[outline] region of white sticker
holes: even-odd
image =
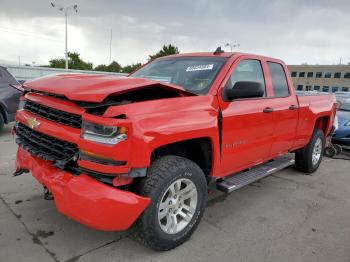
[[[206,65],[200,65],[187,67],[186,72],[199,71],[208,70],[212,70],[213,68],[213,64],[208,64]]]

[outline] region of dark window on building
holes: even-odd
[[[305,72],[299,72],[299,77],[305,77]]]
[[[315,92],[316,91],[320,91],[320,86],[316,85],[314,87]]]
[[[291,72],[291,76],[294,77],[298,76],[297,75],[297,72]]]
[[[350,78],[350,72],[348,72],[344,74],[344,78]]]
[[[311,91],[311,85],[306,85],[305,88],[306,91]]]
[[[297,89],[298,91],[302,91],[303,89],[303,85],[297,85]]]
[[[316,78],[322,78],[322,72],[316,72]]]
[[[348,92],[349,90],[349,88],[347,87],[342,87],[342,91],[344,92]]]
[[[332,74],[331,72],[326,72],[324,77],[327,78],[331,78]]]
[[[325,92],[329,92],[329,86],[323,86],[323,87],[322,91]]]
[[[341,78],[341,73],[340,72],[336,72],[335,74],[334,72],[334,78]]]
[[[272,84],[273,89],[275,98],[276,97],[285,97],[289,95],[289,90],[286,76],[283,68],[281,64],[276,63],[272,62],[268,62],[268,65],[271,76]]]
[[[307,75],[308,78],[312,78],[313,76],[313,72],[308,72]]]
[[[339,88],[334,86],[333,85],[332,90],[333,94],[334,92],[338,92]]]

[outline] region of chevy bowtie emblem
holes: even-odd
[[[36,128],[37,127],[41,124],[40,122],[35,119],[37,118],[28,118],[27,121],[28,126],[32,129]]]

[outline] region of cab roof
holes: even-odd
[[[256,57],[257,58],[271,60],[280,60],[278,59],[261,55],[253,54],[249,53],[235,52],[224,52],[220,53],[208,52],[197,52],[195,53],[184,53],[172,55],[167,56],[158,58],[155,60],[160,59],[162,59],[180,57],[224,57],[228,58],[233,57],[238,57],[244,55],[251,55]]]

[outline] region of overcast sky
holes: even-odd
[[[141,1],[93,0],[55,0],[56,5],[63,6],[77,3],[79,11],[77,14],[70,12],[68,29],[69,51],[80,53],[83,59],[92,62],[95,66],[102,63],[109,63],[109,52],[110,30],[113,30],[112,51],[112,58],[123,65],[146,61],[149,54],[155,53],[165,44],[171,43],[177,46],[181,52],[214,51],[217,46],[223,46],[228,42],[241,44],[234,50],[272,56],[283,59],[289,64],[298,64],[306,62],[310,64],[337,64],[342,56],[343,63],[350,63],[350,0],[344,0],[279,0],[215,0],[148,0]],[[50,59],[64,56],[64,14],[51,7],[49,0],[0,0],[0,63],[18,64],[18,56],[22,64],[35,62],[36,65],[47,64]]]

